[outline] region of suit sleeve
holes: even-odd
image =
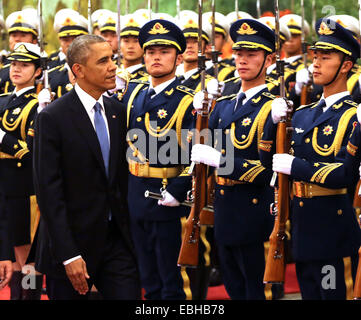
[[[61,141],[60,132],[56,122],[50,115],[47,110],[43,110],[38,116],[36,123],[34,149],[34,184],[38,203],[42,217],[46,225],[50,239],[51,247],[55,260],[59,263],[81,254],[77,248],[69,225],[68,217],[63,188],[61,161]]]

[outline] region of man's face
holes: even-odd
[[[292,56],[299,55],[302,50],[302,48],[301,35],[295,35],[293,34],[289,40],[284,42],[283,49],[287,56],[291,57]]]
[[[341,60],[341,53],[330,51],[325,51],[317,50],[314,51],[313,64],[313,79],[314,83],[320,85],[324,85],[332,81],[337,71],[340,66]],[[348,64],[350,70],[352,67],[352,63],[349,61],[345,62],[344,61],[344,65]],[[339,73],[346,72],[342,67]]]
[[[102,30],[101,35],[110,45],[112,49],[113,53],[116,53],[118,49],[118,40],[116,32],[112,31],[103,31]]]
[[[13,51],[14,49],[15,44],[20,42],[31,43],[36,44],[37,42],[36,38],[34,38],[33,34],[28,32],[16,31],[9,33],[9,47],[10,51]]]
[[[186,38],[186,44],[187,44],[185,52],[182,54],[184,62],[194,62],[198,60],[198,40],[197,38],[189,37],[190,38]],[[204,50],[206,43],[203,39],[202,42],[202,50]]]
[[[222,52],[223,47],[225,43],[225,39],[223,34],[221,33],[216,33],[215,36],[215,47],[216,51],[221,52]],[[211,49],[211,41],[206,47],[206,52],[207,54],[211,54],[212,50]]]
[[[109,90],[115,87],[115,80],[116,66],[112,60],[113,53],[109,43],[105,42],[99,42],[91,45],[89,54],[87,60],[85,64],[78,64],[78,70],[75,72],[77,77],[87,84],[87,85],[95,90],[105,92],[103,91]],[[77,64],[74,64],[73,69],[74,71],[74,68]]]
[[[263,50],[252,50],[242,49],[240,50],[236,50],[234,51],[236,67],[241,79],[247,81],[255,78],[259,72],[261,68],[265,58],[265,54]],[[272,58],[269,54],[264,65],[264,68],[267,68],[271,63]]]
[[[174,47],[166,46],[151,46],[146,48],[144,56],[145,65],[148,73],[153,77],[160,77],[168,75],[174,72],[175,74],[176,67],[180,64],[182,60],[181,55],[177,55],[177,51]]]
[[[67,54],[68,49],[71,44],[77,36],[67,36],[65,37],[60,37],[59,39],[61,50],[64,54]]]
[[[135,61],[141,59],[143,56],[143,52],[142,48],[141,48],[137,37],[131,36],[124,36],[126,37],[121,37],[121,50],[124,60],[129,61]]]

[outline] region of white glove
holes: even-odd
[[[116,87],[110,90],[107,90],[112,93],[119,91],[122,91],[126,86],[126,79],[125,81],[122,77],[121,79],[117,74],[116,77]]]
[[[310,81],[309,70],[305,68],[303,68],[296,73],[296,78],[295,91],[298,96],[301,94],[302,88],[304,86]]]
[[[162,192],[163,198],[162,200],[158,200],[158,205],[160,205],[172,207],[179,206],[180,204],[180,202],[173,197],[170,193],[165,190]]]
[[[361,104],[359,104],[357,108],[357,119],[360,124],[361,124]]]
[[[196,144],[192,147],[191,154],[191,161],[197,163],[201,163],[214,167],[219,168],[221,159],[221,152],[207,145],[201,144]]]
[[[277,124],[281,119],[281,118],[286,116],[288,111],[291,111],[288,106],[288,104],[291,106],[293,106],[293,102],[289,100],[286,103],[286,100],[282,98],[278,98],[274,99],[271,106],[272,108],[271,113],[272,119],[274,124]]]
[[[55,94],[50,92],[50,90],[45,88],[41,90],[38,95],[38,103],[39,105],[38,109],[38,113],[40,113],[50,102],[51,104],[52,98],[53,98]]]
[[[224,82],[218,82],[218,80],[214,78],[209,81],[208,82],[206,88],[207,88],[207,92],[213,96],[217,96],[217,95],[222,93],[224,86]],[[218,88],[219,86],[219,90],[218,92]]]
[[[196,93],[193,98],[193,107],[198,111],[202,109],[203,108],[204,92],[200,91]],[[208,110],[210,109],[213,97],[214,96],[208,93]]]
[[[292,163],[295,157],[289,154],[274,154],[273,157],[272,168],[274,172],[282,173],[285,174],[290,175],[292,166]]]

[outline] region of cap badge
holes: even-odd
[[[168,30],[164,27],[163,27],[161,23],[157,22],[153,27],[148,33],[151,34],[155,35],[156,34],[165,34],[171,32]]]
[[[257,31],[250,27],[250,25],[246,23],[243,23],[237,32],[238,34],[243,35],[252,35],[257,33]]]
[[[334,33],[334,31],[333,31],[329,28],[325,22],[322,22],[319,28],[318,33],[321,35],[330,35]]]
[[[198,28],[198,26],[196,22],[192,19],[189,19],[187,23],[184,27],[185,28]]]
[[[27,53],[29,52],[24,44],[21,45],[14,51],[22,53]]]
[[[297,22],[292,18],[288,21],[287,26],[298,26]]]
[[[16,19],[15,23],[24,22],[23,16],[22,15],[18,15],[17,19]]]
[[[63,24],[63,26],[71,26],[76,25],[76,24],[72,19],[68,17],[68,19],[67,17]]]
[[[139,24],[132,18],[130,19],[129,20],[126,25],[128,27],[139,27]]]

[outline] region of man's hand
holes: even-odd
[[[87,272],[86,265],[85,261],[81,258],[79,258],[66,265],[65,266],[66,273],[74,288],[78,293],[84,295],[89,291],[88,284],[86,280],[90,278]]]
[[[5,261],[0,261],[0,290],[4,288],[9,282],[12,276],[13,272],[12,261],[8,260],[3,260]]]

